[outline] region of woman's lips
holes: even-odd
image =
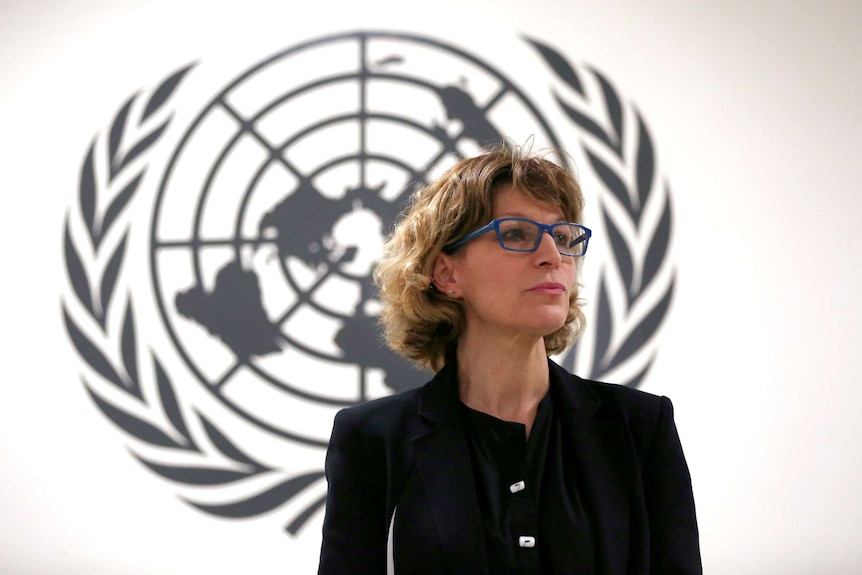
[[[532,287],[529,291],[536,293],[550,295],[564,295],[567,291],[566,286],[562,284],[553,282],[545,282]]]

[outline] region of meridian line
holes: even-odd
[[[238,360],[226,373],[220,380],[211,384],[212,387],[220,391],[221,389],[226,383],[242,365],[246,365],[246,362]]]
[[[238,111],[227,103],[224,99],[220,99],[219,103],[240,125],[242,129],[252,135],[262,146],[268,150],[271,156],[280,162],[298,178],[305,181],[305,176],[290,162],[285,158],[280,149],[277,148],[264,137],[256,128],[253,122],[241,116]]]
[[[257,239],[253,238],[241,239],[216,239],[206,240],[200,239],[164,241],[158,241],[154,242],[154,247],[159,248],[191,248],[216,246],[257,245],[272,244],[276,243],[276,239]]]

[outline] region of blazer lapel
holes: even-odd
[[[567,542],[573,553],[594,553],[595,572],[606,574],[624,573],[628,557],[630,522],[629,499],[629,465],[622,423],[603,405],[599,396],[583,381],[549,361],[551,389],[562,426],[566,476],[576,478],[579,496],[593,526],[591,541]],[[422,391],[418,405],[419,425],[411,434],[417,476],[428,499],[441,542],[446,554],[447,573],[487,574],[487,560],[480,513],[477,502],[470,452],[460,413],[457,380],[457,366],[450,361]]]
[[[567,477],[576,477],[579,496],[593,526],[592,552],[595,556],[596,572],[609,574],[624,573],[629,545],[629,477],[630,473],[622,424],[610,414],[606,414],[601,399],[583,380],[570,374],[552,362],[549,362],[552,393],[559,408],[563,436],[566,473]]]
[[[448,573],[485,573],[486,558],[481,519],[475,492],[475,485],[469,448],[460,413],[460,401],[458,397],[457,367],[450,361],[422,391],[418,411],[424,428],[413,437],[415,463],[418,476],[428,498],[441,541],[447,555]]]

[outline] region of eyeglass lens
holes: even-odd
[[[540,240],[539,235],[543,231],[537,225],[531,222],[522,220],[504,220],[499,222],[499,237],[505,248],[520,251],[532,251],[537,248]],[[567,223],[561,223],[553,226],[551,232],[558,249],[561,253],[573,255],[582,255],[586,246],[586,232],[580,227]]]

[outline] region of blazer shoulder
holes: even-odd
[[[582,378],[569,372],[554,362],[550,362],[552,383],[558,385],[567,401],[571,405],[578,411],[588,416],[592,416],[600,420],[618,420],[622,419],[653,420],[660,415],[667,398],[623,385]]]
[[[665,418],[673,416],[672,404],[668,398],[622,385],[582,378],[560,367],[555,365],[552,374],[552,380],[556,379],[561,385],[564,404],[570,406],[575,412],[599,422],[624,424],[631,432],[639,434],[647,433]]]
[[[656,439],[667,436],[672,437],[669,444],[678,444],[679,440],[676,433],[673,405],[669,398],[617,384],[587,380],[581,380],[584,385],[591,387],[601,400],[601,404],[595,415],[596,420],[622,424],[633,443],[641,459],[656,445]]]
[[[376,399],[340,410],[335,416],[335,427],[354,429],[366,435],[387,435],[393,433],[403,421],[408,413],[415,413],[419,395],[422,387],[419,387],[392,395]]]
[[[668,398],[619,384],[588,380],[582,380],[587,385],[592,387],[597,395],[601,398],[603,406],[613,406],[619,414],[624,415],[627,419],[632,418],[650,420],[657,419],[664,407],[664,402],[669,402]]]

